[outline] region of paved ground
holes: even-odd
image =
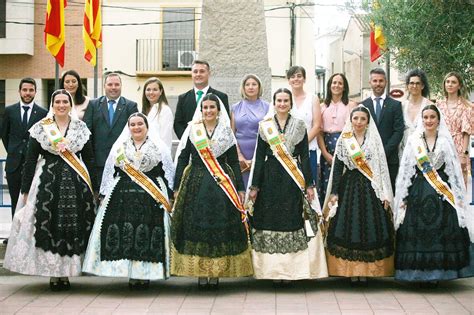
[[[72,288],[69,292],[50,292],[46,278],[11,275],[0,276],[0,314],[224,314],[228,315],[237,314],[427,314],[450,314],[457,315],[474,313],[474,279],[465,279],[442,283],[437,289],[420,289],[415,285],[398,283],[390,279],[377,279],[370,281],[368,288],[352,288],[346,279],[329,279],[313,281],[298,281],[290,288],[273,288],[271,281],[247,279],[231,280],[223,280],[218,291],[198,291],[195,278],[175,278],[165,281],[153,281],[149,290],[137,292],[128,291],[127,279],[89,277],[71,278]]]

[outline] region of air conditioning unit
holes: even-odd
[[[189,50],[186,50],[182,51],[178,51],[178,68],[184,69],[187,68],[191,68],[193,62],[196,58],[197,53],[196,52],[196,51]]]

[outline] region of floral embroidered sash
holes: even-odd
[[[171,213],[172,208],[166,197],[156,184],[147,176],[141,171],[133,166],[134,165],[127,159],[123,145],[118,150],[116,160],[116,165],[119,165],[122,170],[137,184],[149,194],[154,200],[163,205],[167,212]]]
[[[62,135],[53,119],[49,118],[41,120],[41,124],[49,140],[62,159],[81,177],[88,186],[91,192],[93,192],[91,180],[87,169],[81,160],[79,159],[75,153],[71,151],[67,148],[68,140],[62,136]]]
[[[373,183],[373,172],[370,167],[365,158],[364,152],[362,150],[353,133],[351,132],[346,132],[341,135],[345,147],[348,152],[351,159],[359,171],[367,178]]]
[[[241,219],[245,226],[248,233],[247,217],[246,212],[235,187],[229,176],[225,172],[212,152],[209,141],[207,137],[205,128],[203,122],[199,122],[192,125],[190,138],[205,166],[218,185],[223,191],[241,215]]]

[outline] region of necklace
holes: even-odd
[[[215,132],[218,122],[217,120],[216,123],[216,124],[213,129],[209,131],[208,128],[204,122],[203,123],[205,127],[206,133],[207,138],[210,140],[211,140]]]
[[[291,115],[288,115],[288,117],[285,122],[284,128],[281,128],[281,126],[279,122],[279,120],[278,120],[276,115],[274,115],[274,118],[277,124],[278,131],[282,134],[285,134]]]
[[[132,138],[133,147],[134,145],[135,151],[134,156],[136,161],[141,161],[143,154],[141,151],[141,149],[146,142],[148,138],[147,136],[144,141],[140,144],[138,148],[137,147],[134,140]]]
[[[425,145],[425,146],[428,152],[434,152],[434,151],[436,147],[438,137],[438,133],[436,131],[436,134],[432,149],[430,149],[428,144],[427,141],[426,136],[424,131],[423,133],[423,137],[422,135]]]

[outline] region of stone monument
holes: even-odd
[[[261,79],[264,91],[262,98],[271,103],[271,69],[269,68],[265,18],[264,13],[264,0],[203,0],[202,15],[200,31],[199,50],[198,58],[209,62],[211,67],[210,86],[228,94],[229,98],[229,104],[234,104],[240,100],[240,84],[243,76],[250,73],[255,74]]]

